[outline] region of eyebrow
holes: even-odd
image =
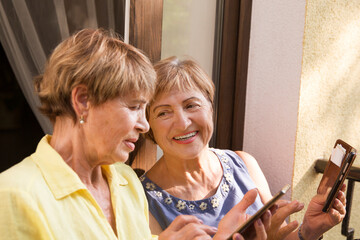
[[[156,109],[160,108],[161,107],[170,107],[170,105],[168,104],[162,104],[164,105],[159,105],[155,107],[154,108],[152,111],[154,113]],[[194,100],[201,100],[199,98],[195,97],[191,97],[186,99],[181,103],[184,103],[190,100],[196,99]]]
[[[148,103],[148,101],[146,99],[142,98],[140,99],[136,99],[130,100],[131,102],[138,103]]]
[[[162,107],[168,107],[171,105],[167,105],[165,104],[163,105],[159,105],[155,107],[152,111],[154,114],[155,112],[155,110]]]
[[[142,99],[140,100],[136,100],[133,102],[139,103],[143,103],[144,104],[148,103],[148,101]]]

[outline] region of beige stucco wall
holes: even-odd
[[[298,199],[306,203],[314,195],[322,174],[316,174],[313,168],[315,159],[329,157],[331,149],[337,138],[341,138],[360,150],[360,0],[307,0],[303,48],[303,58],[300,91],[298,121],[295,152],[292,198]],[[355,228],[355,237],[360,238],[360,183],[355,183],[354,199],[350,226]],[[340,233],[340,225],[325,235],[325,239],[346,239]],[[291,218],[301,221],[303,212]],[[360,156],[354,164],[360,165]]]

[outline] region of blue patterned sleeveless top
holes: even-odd
[[[239,202],[240,202],[246,192],[256,187],[249,174],[244,162],[235,152],[228,150],[211,149],[210,150],[216,154],[220,160],[223,170],[223,176],[220,184],[215,194],[209,198],[193,201],[184,200],[171,195],[162,189],[153,182],[144,174],[140,179],[144,188],[149,205],[149,209],[151,213],[155,218],[163,229],[167,228],[174,219],[180,215],[193,215],[202,220],[204,224],[211,226],[217,227],[219,222],[228,211]],[[263,205],[259,196],[257,196],[256,200],[247,210],[247,214],[252,215],[263,206]]]

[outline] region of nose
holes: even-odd
[[[184,111],[180,110],[181,111],[176,111],[175,114],[174,122],[174,126],[180,129],[181,130],[186,130],[191,123],[191,121],[187,115]]]
[[[146,118],[146,114],[145,111],[146,110],[142,111],[141,112],[139,115],[136,127],[140,133],[144,133],[149,131],[150,127],[148,122]]]

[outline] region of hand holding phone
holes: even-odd
[[[349,172],[352,165],[356,157],[356,149],[351,146],[342,140],[338,139],[335,144],[332,153],[328,162],[325,168],[324,173],[321,180],[317,190],[317,194],[328,194],[327,199],[324,206],[322,210],[324,212],[328,212],[337,196],[340,189]]]
[[[260,218],[263,214],[273,206],[276,202],[278,200],[287,192],[290,187],[290,185],[285,185],[279,192],[260,209],[238,228],[234,233],[229,236],[228,240],[231,240],[233,235],[234,234],[238,232],[239,233],[246,239],[254,235],[255,233],[254,224],[256,220]]]

